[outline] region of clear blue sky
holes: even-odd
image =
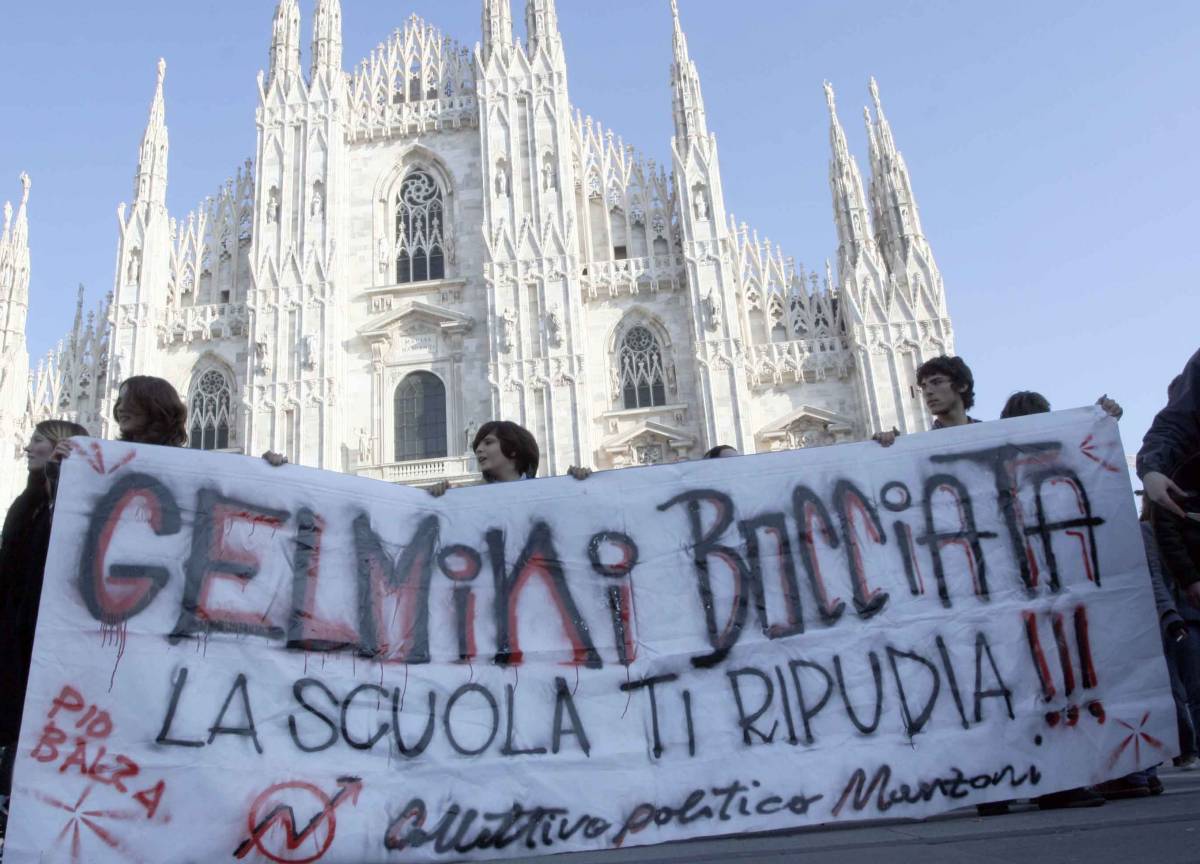
[[[810,267],[834,255],[835,241],[827,183],[828,129],[821,81],[832,81],[851,144],[866,171],[861,108],[873,73],[911,171],[925,229],[945,279],[959,350],[976,372],[979,418],[994,418],[1011,390],[1039,389],[1058,407],[1078,406],[1107,391],[1125,405],[1125,448],[1134,452],[1171,379],[1200,342],[1196,327],[1200,218],[1200,8],[1193,2],[1015,2],[786,0],[678,0],[721,154],[728,207]],[[83,281],[91,304],[112,287],[117,205],[129,196],[158,56],[167,58],[167,117],[171,135],[169,207],[180,218],[216,189],[254,149],[255,75],[266,63],[274,0],[209,0],[203,3],[62,0],[52,3],[4,2],[0,9],[0,199],[18,196],[17,172],[32,174],[31,231],[33,266],[28,343],[36,359],[70,327],[76,285]],[[667,0],[558,0],[573,102],[659,162],[669,158],[671,41]],[[472,46],[478,40],[481,0],[343,0],[347,65],[356,63],[414,12]],[[301,0],[305,46],[311,35],[312,0]],[[513,0],[517,31],[523,30],[523,2]]]

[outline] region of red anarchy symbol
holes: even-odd
[[[295,781],[273,785],[260,794],[253,803],[248,814],[249,837],[234,851],[234,858],[242,859],[255,849],[271,861],[283,864],[309,864],[320,859],[331,846],[336,832],[336,809],[347,797],[356,805],[363,783],[358,777],[342,777],[338,779],[338,791],[331,797],[311,783]],[[301,830],[297,831],[294,808],[288,800],[315,798],[319,811]],[[300,847],[311,839],[316,852],[300,851]],[[272,831],[278,825],[283,831]]]

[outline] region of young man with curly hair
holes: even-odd
[[[974,381],[970,368],[961,358],[942,355],[924,362],[917,370],[916,383],[923,396],[927,408],[934,419],[932,428],[940,429],[980,422],[966,413],[975,404]],[[876,432],[872,439],[884,447],[892,446],[899,434],[899,430]]]

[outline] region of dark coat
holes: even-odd
[[[1168,403],[1156,416],[1145,436],[1137,458],[1137,475],[1143,477],[1150,472],[1158,472],[1169,476],[1188,458],[1200,451],[1200,350],[1190,358],[1181,374],[1172,381],[1168,388]]]
[[[1200,524],[1190,519],[1182,519],[1160,507],[1154,507],[1154,531],[1164,566],[1179,586],[1184,589],[1196,582],[1200,581]]]
[[[49,545],[52,512],[51,499],[41,481],[30,485],[13,503],[8,512],[0,539],[0,668],[0,744],[15,743],[19,734],[24,696],[28,680],[45,564]]]
[[[1164,640],[1168,635],[1168,629],[1173,623],[1185,621],[1185,616],[1181,615],[1177,602],[1178,586],[1163,566],[1154,530],[1149,522],[1143,520],[1140,524],[1155,603]]]

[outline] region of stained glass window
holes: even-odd
[[[422,371],[408,374],[396,389],[394,400],[395,422],[395,457],[397,462],[447,457],[446,417],[446,395],[445,386],[439,378],[431,373]]]
[[[663,362],[658,340],[646,326],[638,325],[629,329],[622,340],[619,352],[619,380],[624,407],[630,409],[658,406],[666,404]]]
[[[405,177],[397,197],[396,246],[396,283],[404,283],[443,279],[445,275],[444,212],[442,191],[432,176],[424,170],[414,170]]]
[[[189,445],[192,449],[211,450],[228,448],[232,418],[232,389],[228,377],[217,369],[209,369],[194,382],[189,407]]]

